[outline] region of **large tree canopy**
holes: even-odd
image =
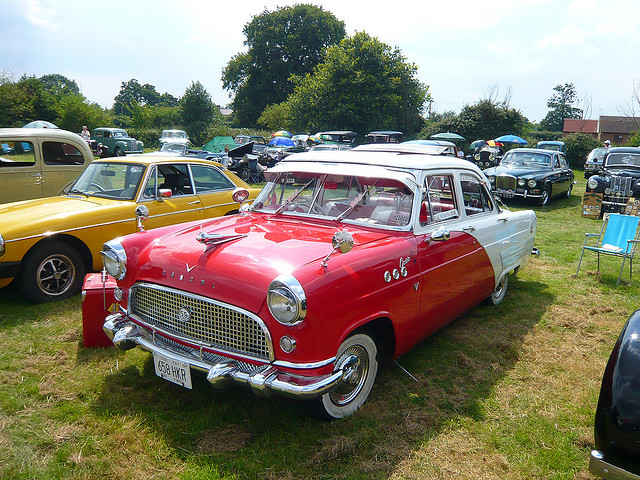
[[[247,52],[235,55],[228,63],[222,73],[223,87],[234,94],[233,106],[238,124],[246,126],[253,126],[266,106],[282,102],[293,92],[295,79],[310,73],[321,60],[327,48],[338,43],[345,35],[344,23],[338,20],[330,13],[317,6],[305,4],[300,4],[289,7],[284,7],[272,12],[268,10],[254,17],[243,29],[246,39],[244,43],[248,48]]]
[[[132,116],[131,105],[139,105],[176,107],[178,103],[178,99],[167,93],[161,94],[157,91],[155,86],[148,84],[141,85],[136,79],[132,79],[127,82],[122,82],[121,88],[119,93],[114,99],[113,111],[118,115]]]
[[[576,102],[576,91],[573,83],[566,83],[563,85],[558,85],[553,89],[556,93],[548,100],[547,105],[551,110],[540,123],[541,130],[558,131],[563,131],[564,119],[579,119],[582,115],[582,110],[572,105]]]
[[[328,48],[325,61],[317,66],[315,71],[299,82],[294,92],[283,105],[271,107],[281,112],[288,122],[288,127],[300,131],[312,131],[332,129],[351,130],[364,134],[372,130],[398,130],[408,133],[416,131],[421,123],[421,113],[425,102],[429,97],[428,88],[416,79],[417,67],[408,62],[398,49],[394,49],[365,33],[361,32],[341,41],[339,45]],[[267,109],[265,119],[270,114]]]

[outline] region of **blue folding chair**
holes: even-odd
[[[576,275],[578,275],[585,250],[591,251],[597,253],[598,257],[598,273],[600,265],[600,255],[610,255],[622,258],[622,264],[617,284],[619,285],[626,260],[629,259],[630,279],[632,275],[632,263],[637,244],[640,243],[638,226],[640,222],[640,217],[627,215],[615,214],[608,214],[605,219],[600,234],[594,233],[585,233],[586,237]],[[587,245],[588,241],[595,239],[595,244]]]

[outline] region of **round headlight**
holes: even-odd
[[[604,193],[608,195],[610,195],[612,192],[613,191],[609,188],[605,188]]]
[[[517,185],[521,187],[523,187],[525,184],[525,180],[523,179],[518,179],[517,181]]]
[[[489,160],[492,161],[496,160],[495,159],[495,155],[494,154],[490,154],[489,156]]]
[[[532,179],[528,181],[528,185],[530,188],[534,188],[535,187],[537,182],[534,180]]]
[[[598,186],[599,183],[598,182],[594,177],[590,177],[587,183],[587,185],[591,190],[595,190]]]
[[[494,176],[490,176],[489,179],[490,183],[494,184],[496,180]]]
[[[112,240],[105,243],[101,252],[104,266],[108,274],[119,281],[126,276],[126,268],[127,258],[126,253],[120,242],[117,240]]]
[[[285,325],[294,325],[300,322],[305,318],[307,310],[307,304],[305,292],[299,282],[291,274],[283,274],[270,283],[267,298],[267,302],[269,310],[275,319],[279,322]]]
[[[474,158],[476,161],[480,160],[480,154],[476,154],[475,153]]]

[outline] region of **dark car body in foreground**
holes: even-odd
[[[493,191],[502,198],[511,198],[518,197],[532,200],[539,205],[546,205],[550,198],[558,196],[570,196],[574,183],[574,172],[570,169],[565,156],[562,152],[538,149],[518,148],[507,152],[498,166],[484,170],[485,175],[489,178]]]
[[[640,198],[640,148],[634,147],[613,147],[608,149],[604,162],[602,173],[590,177],[587,183],[586,192],[603,193],[603,212],[616,213],[624,213],[630,197]]]
[[[636,310],[628,319],[613,349],[604,373],[595,419],[595,443],[596,449],[591,452],[589,470],[594,474],[610,480],[621,479],[640,479],[640,310]]]

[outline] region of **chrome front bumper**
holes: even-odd
[[[272,394],[299,399],[308,399],[321,396],[331,391],[348,379],[358,359],[355,355],[348,356],[337,365],[332,373],[321,376],[303,376],[281,371],[278,367],[266,363],[263,369],[250,372],[244,371],[237,360],[229,358],[214,363],[205,361],[200,357],[154,338],[149,332],[120,314],[116,313],[106,317],[103,330],[118,348],[125,350],[137,347],[150,352],[156,352],[171,359],[188,363],[191,368],[206,373],[208,381],[215,386],[222,386],[227,382],[232,381],[249,386],[258,396],[268,396]]]
[[[604,460],[604,456],[599,450],[592,450],[589,465],[589,471],[594,474],[607,480],[640,480],[640,476],[609,463]]]

